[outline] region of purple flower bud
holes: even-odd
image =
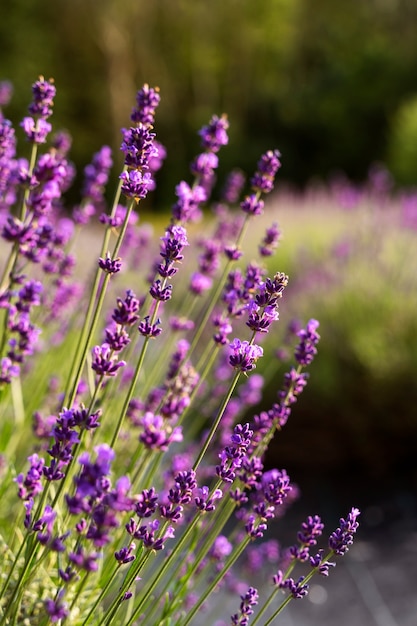
[[[231,349],[231,353],[229,357],[229,362],[232,367],[239,370],[244,373],[252,370],[256,367],[256,363],[259,358],[263,356],[263,349],[259,346],[255,344],[251,344],[247,341],[240,341],[237,337],[231,342],[229,344],[229,348]]]
[[[278,246],[281,236],[281,231],[280,231],[277,223],[273,223],[271,227],[267,228],[265,235],[261,243],[258,248],[261,255],[265,257],[272,255]]]
[[[59,622],[66,619],[69,615],[70,612],[66,603],[62,600],[64,593],[63,589],[58,595],[57,599],[54,600],[50,599],[46,599],[44,602],[45,609],[52,623]]]
[[[159,318],[157,320],[152,326],[149,321],[151,316],[146,316],[141,322],[138,327],[139,333],[146,337],[147,336],[151,338],[155,338],[161,334],[162,330],[160,326],[161,322]]]
[[[109,345],[105,343],[100,346],[95,346],[92,350],[93,361],[91,367],[100,376],[115,376],[120,368],[126,365],[126,361],[118,361],[117,354],[113,354]]]
[[[190,282],[190,291],[195,295],[202,295],[206,291],[210,289],[212,285],[212,279],[205,275],[198,272],[192,274]]]
[[[15,154],[16,141],[15,136],[15,131],[10,121],[8,120],[0,120],[0,159],[12,159]]]
[[[141,494],[137,497],[137,501],[135,505],[135,512],[140,518],[144,518],[152,516],[155,512],[157,507],[158,499],[158,495],[153,487],[143,490]]]
[[[224,248],[224,252],[226,256],[229,260],[236,261],[240,259],[242,257],[243,253],[241,249],[237,246],[233,244],[234,245],[226,245]]]
[[[135,170],[123,171],[119,177],[123,182],[121,188],[122,193],[128,197],[133,198],[137,201],[141,198],[146,197],[152,180],[151,175],[147,172],[143,173],[138,170],[134,169]]]
[[[148,169],[148,162],[153,156],[157,155],[157,151],[153,148],[153,141],[155,137],[154,133],[150,132],[149,128],[141,124],[127,129],[123,129],[123,140],[121,145],[121,149],[125,157],[124,161],[125,165],[142,171]]]
[[[222,146],[227,145],[228,141],[227,128],[228,130],[229,125],[226,114],[220,117],[214,115],[211,119],[208,125],[203,127],[199,132],[199,134],[202,140],[202,144],[203,148],[211,152],[218,152]]]
[[[289,590],[291,594],[294,599],[300,599],[304,597],[308,594],[309,588],[308,584],[303,584],[305,577],[301,576],[296,582],[291,578],[287,578],[284,582],[279,585],[281,588],[285,588]]]
[[[277,150],[270,150],[261,156],[257,166],[258,170],[250,181],[253,190],[262,193],[268,193],[273,190],[275,176],[278,170],[281,166],[280,157],[280,152]]]
[[[53,79],[47,81],[41,76],[32,86],[33,100],[29,107],[30,114],[45,119],[51,115],[52,113],[53,100],[56,94],[56,90]]]
[[[36,122],[32,117],[26,117],[22,119],[21,125],[29,141],[33,143],[40,144],[45,143],[48,135],[52,128],[51,124],[40,117]]]
[[[149,292],[150,294],[155,300],[164,302],[172,298],[172,285],[167,285],[166,287],[162,287],[161,279],[156,279],[151,286]]]
[[[192,189],[184,180],[176,186],[175,192],[178,199],[172,208],[172,215],[175,220],[182,223],[193,222],[197,221],[201,216],[200,204],[204,202],[207,198],[207,194],[204,188],[200,185],[193,186]]]
[[[240,170],[236,169],[231,171],[227,179],[223,190],[222,191],[222,200],[228,203],[233,204],[237,202],[241,191],[245,182],[245,174]]]
[[[356,508],[352,508],[346,519],[340,518],[340,526],[333,532],[329,538],[329,547],[338,555],[343,555],[348,551],[350,546],[353,542],[353,537],[359,525],[357,518],[361,512]]]
[[[240,206],[243,211],[251,215],[262,215],[263,213],[264,204],[263,200],[259,199],[256,194],[252,194],[245,197],[243,201],[241,202]]]
[[[131,289],[127,290],[125,299],[117,298],[117,307],[113,310],[112,319],[118,324],[125,326],[132,326],[140,317],[136,314],[139,311],[140,303]]]
[[[0,81],[0,107],[3,107],[7,105],[11,99],[13,92],[13,86],[11,82],[6,80],[2,80],[4,81]]]
[[[207,152],[201,154],[197,156],[191,165],[191,171],[195,176],[200,177],[208,177],[213,175],[215,170],[218,166],[218,159],[217,155],[212,152]]]
[[[132,110],[131,119],[133,122],[149,126],[153,125],[154,121],[155,111],[160,102],[159,87],[152,88],[148,84],[144,84],[142,88],[137,92],[136,97],[137,106]]]
[[[105,272],[109,274],[113,274],[117,273],[121,270],[122,264],[120,258],[112,259],[108,251],[105,259],[100,257],[98,263],[99,267]]]
[[[119,550],[114,553],[115,558],[120,565],[129,563],[133,561],[136,557],[132,553],[135,548],[135,544],[131,543],[128,547],[123,547]]]
[[[316,346],[321,336],[316,331],[319,325],[318,320],[311,319],[307,324],[306,328],[300,330],[297,334],[300,339],[299,345],[295,348],[295,357],[298,363],[303,366],[307,366],[313,361],[314,357],[317,353],[317,349]]]
[[[3,357],[0,362],[0,383],[4,383],[9,384],[11,381],[11,379],[18,376],[20,372],[20,368],[19,365],[14,364],[12,360],[8,357]]]
[[[247,626],[249,623],[249,616],[253,614],[253,607],[258,604],[259,595],[257,590],[253,587],[249,587],[245,595],[241,595],[240,612],[235,614],[231,616],[231,623],[236,626]]]

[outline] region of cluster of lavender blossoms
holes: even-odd
[[[178,183],[168,225],[156,242],[139,209],[140,201],[153,191],[166,154],[154,133],[155,116],[160,100],[159,90],[146,84],[138,92],[130,127],[122,129],[123,168],[113,202],[108,203],[106,188],[112,163],[111,149],[104,145],[85,168],[79,203],[69,208],[64,196],[76,173],[69,157],[71,139],[66,132],[52,133],[51,117],[56,93],[54,82],[41,77],[33,84],[29,114],[21,123],[28,156],[17,156],[17,133],[3,112],[13,92],[10,83],[0,83],[0,217],[2,274],[0,280],[1,347],[0,376],[2,504],[0,510],[2,564],[0,580],[0,624],[149,625],[200,623],[201,612],[210,610],[210,624],[271,624],[290,600],[306,596],[311,577],[328,575],[336,557],[347,553],[357,529],[359,511],[353,508],[323,543],[323,523],[317,514],[307,518],[296,535],[296,544],[285,548],[268,532],[275,519],[282,517],[299,493],[285,469],[269,467],[268,446],[289,419],[294,404],[307,385],[307,369],[317,353],[319,323],[313,319],[295,333],[294,363],[285,375],[270,409],[253,414],[262,397],[263,343],[279,320],[279,309],[289,278],[283,271],[267,275],[281,235],[277,222],[258,235],[259,260],[245,261],[244,238],[249,229],[256,238],[256,219],[264,212],[265,196],[273,190],[280,162],[278,149],[263,153],[244,193],[245,177],[238,169],[230,173],[217,200],[213,200],[220,151],[228,142],[228,117],[215,115],[200,131],[201,151],[190,164],[190,180]],[[211,213],[200,230],[187,228],[203,218],[203,210]],[[235,597],[234,612],[229,618],[226,598]],[[219,589],[224,590],[224,603],[211,599]],[[269,578],[260,587],[262,569]]]

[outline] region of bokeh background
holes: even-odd
[[[189,163],[200,147],[195,131],[215,113],[227,113],[230,121],[230,144],[222,153],[218,184],[233,166],[251,173],[261,153],[277,146],[283,155],[277,194],[271,200],[270,215],[283,229],[283,242],[269,269],[291,275],[286,302],[282,306],[280,335],[267,341],[267,391],[261,409],[272,404],[288,363],[282,350],[277,359],[276,350],[288,340],[287,326],[296,318],[305,323],[311,316],[320,320],[322,340],[308,386],[267,462],[285,467],[302,488],[304,506],[315,505],[317,512],[336,518],[353,504],[364,509],[363,528],[370,536],[397,528],[396,537],[406,529],[409,546],[417,517],[417,4],[412,0],[351,0],[348,4],[331,0],[146,0],[55,0],[51,2],[1,0],[0,39],[0,79],[11,79],[16,93],[5,114],[16,123],[25,113],[30,97],[30,85],[40,74],[54,78],[58,90],[53,127],[69,129],[74,138],[71,155],[80,175],[94,152],[106,143],[114,148],[117,163],[121,127],[127,126],[136,91],[144,82],[160,87],[162,98],[155,131],[169,153],[165,165],[158,175],[158,187],[147,208],[160,215],[169,210],[175,185],[187,175]],[[77,199],[76,192],[69,192],[69,204]],[[397,622],[375,621],[378,626]]]

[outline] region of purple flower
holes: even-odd
[[[168,448],[171,442],[178,441],[182,441],[182,431],[180,427],[176,427],[172,428],[160,415],[156,415],[148,410],[140,421],[143,431],[139,437],[139,439],[148,449],[159,450],[165,452]]]
[[[310,556],[310,547],[317,545],[317,539],[321,536],[324,526],[319,516],[315,515],[316,516],[309,516],[306,521],[302,523],[300,531],[297,534],[299,545],[294,545],[289,548],[289,552],[293,558],[301,562],[304,562],[308,560]]]
[[[153,487],[149,489],[145,489],[137,496],[137,500],[135,506],[135,511],[137,515],[141,518],[151,517],[155,512],[157,508],[158,499],[158,495]]]
[[[295,599],[300,599],[304,597],[308,594],[309,588],[308,584],[303,584],[305,577],[301,576],[296,582],[293,578],[288,578],[279,584],[276,585],[284,589],[288,589],[291,595]]]
[[[240,341],[237,337],[231,342],[229,344],[229,348],[231,349],[231,353],[229,357],[229,362],[232,367],[244,373],[252,370],[256,367],[256,363],[259,358],[263,356],[263,349],[259,346],[255,344],[251,344],[247,341]]]
[[[236,261],[240,259],[243,255],[243,253],[241,249],[237,246],[233,244],[229,244],[224,246],[224,252],[226,256],[229,260]]]
[[[59,131],[54,134],[51,142],[54,149],[59,153],[61,157],[65,157],[69,152],[71,148],[72,144],[72,137],[68,132],[64,131]]]
[[[155,338],[161,334],[162,330],[160,326],[161,322],[159,318],[157,320],[154,324],[150,324],[149,319],[150,321],[150,316],[146,316],[140,323],[138,327],[138,330],[140,334],[146,337],[147,336],[151,338]]]
[[[12,159],[15,154],[16,142],[15,135],[15,131],[10,121],[8,120],[0,120],[0,159]]]
[[[177,226],[173,225],[168,229],[163,237],[161,237],[161,242],[160,256],[164,259],[164,263],[159,264],[157,268],[159,275],[164,278],[172,277],[178,270],[172,266],[175,263],[180,263],[184,257],[182,253],[184,247],[189,245],[185,228],[181,226]]]
[[[297,334],[300,339],[299,343],[295,350],[295,357],[298,363],[303,366],[309,365],[313,360],[317,352],[316,346],[321,336],[316,331],[319,325],[318,321],[314,319],[310,319],[305,329],[301,329]]]
[[[140,125],[123,130],[123,140],[121,146],[121,150],[125,156],[124,160],[124,164],[137,170],[144,170],[148,169],[148,163],[151,158],[157,155],[157,152],[153,146],[153,141],[155,137],[155,133],[150,132],[149,128],[141,124]]]
[[[147,172],[143,173],[140,171],[136,169],[122,172],[119,177],[123,182],[121,188],[122,193],[128,197],[133,198],[138,202],[140,198],[146,197],[152,180],[151,175]]]
[[[82,190],[83,199],[89,198],[95,207],[100,207],[104,202],[104,188],[108,180],[109,171],[112,166],[112,152],[110,146],[104,146],[94,155],[91,163],[84,168],[84,182]]]
[[[32,90],[33,100],[29,107],[30,114],[44,119],[52,115],[53,100],[56,94],[56,90],[53,79],[47,81],[41,76],[32,86]]]
[[[240,170],[236,169],[232,170],[227,178],[225,185],[222,191],[222,199],[226,202],[232,204],[237,202],[242,189],[245,182],[245,174]]]
[[[117,298],[117,307],[113,310],[112,319],[118,324],[124,326],[132,326],[140,317],[136,314],[139,310],[140,304],[133,291],[129,289],[126,293],[125,299]]]
[[[217,343],[221,345],[226,345],[228,340],[227,341],[227,336],[231,333],[233,329],[228,318],[221,315],[216,315],[213,319],[213,324],[216,330],[215,334],[213,336],[213,340]]]
[[[45,143],[48,135],[52,128],[50,123],[41,118],[37,119],[36,121],[31,117],[26,117],[22,119],[21,125],[29,141],[33,143],[40,144]]]
[[[265,333],[269,332],[270,325],[275,321],[279,319],[279,314],[278,309],[274,306],[267,306],[262,309],[253,301],[248,305],[249,315],[246,324],[252,331],[257,332]]]
[[[241,202],[240,206],[243,211],[251,215],[263,215],[264,201],[258,198],[257,194],[253,194],[245,197],[243,201]]]
[[[262,494],[265,501],[274,506],[280,506],[292,490],[292,486],[290,484],[290,479],[285,469],[281,470],[273,469],[264,473],[261,480],[262,490]]]
[[[248,424],[243,425],[237,424],[234,429],[231,439],[231,445],[225,446],[219,454],[221,462],[216,468],[216,473],[223,481],[231,483],[233,482],[236,476],[236,470],[240,468],[250,445],[253,433]]]
[[[110,254],[108,251],[104,260],[101,256],[98,262],[99,267],[105,272],[109,274],[113,274],[117,273],[121,270],[122,264],[120,258],[112,259]]]
[[[281,166],[280,157],[280,152],[277,150],[270,150],[262,155],[257,166],[258,168],[250,182],[253,190],[262,193],[268,193],[273,190],[275,176],[278,170]]]
[[[64,590],[61,591],[55,600],[50,599],[46,599],[44,602],[45,609],[52,623],[58,622],[64,620],[68,617],[70,612],[66,603],[62,599],[64,595]]]
[[[40,297],[43,291],[43,286],[39,281],[33,280],[28,280],[18,292],[18,300],[16,304],[16,308],[21,311],[29,312],[31,306],[39,306],[41,302]]]
[[[209,276],[213,276],[219,267],[220,263],[220,253],[221,247],[218,241],[211,239],[204,239],[199,241],[199,247],[203,249],[203,252],[199,255],[198,260],[199,268],[202,273]]]
[[[207,198],[207,194],[204,188],[200,185],[196,185],[191,188],[185,181],[181,181],[176,187],[175,192],[178,199],[172,208],[172,215],[175,220],[182,223],[193,222],[197,221],[201,216],[200,204],[204,202]]]
[[[0,383],[5,383],[9,384],[11,381],[11,379],[18,376],[20,372],[20,368],[18,365],[14,364],[12,360],[8,357],[2,357],[0,364]]]
[[[196,506],[200,511],[211,512],[215,511],[215,501],[222,498],[223,493],[220,489],[216,489],[213,493],[211,497],[209,497],[210,489],[206,486],[201,487],[203,488],[198,488],[197,491],[198,495],[195,497],[194,501]]]
[[[95,346],[92,350],[93,361],[91,367],[100,376],[115,376],[120,368],[126,365],[126,361],[118,361],[117,355],[112,353],[110,346],[105,343],[100,346]]]
[[[267,524],[258,517],[253,516],[255,515],[250,515],[247,520],[245,526],[245,530],[247,534],[252,540],[259,539],[263,537],[264,533],[267,529]]]
[[[76,565],[78,569],[84,570],[87,572],[94,572],[98,570],[98,565],[97,561],[99,557],[98,553],[94,551],[95,552],[88,553],[80,546],[78,546],[75,552],[71,552],[69,555],[69,560]]]
[[[30,467],[26,475],[20,474],[14,479],[18,486],[19,486],[18,493],[19,498],[27,501],[32,499],[43,490],[42,479],[44,466],[45,462],[43,458],[38,456],[37,454],[34,454],[28,458]]]
[[[330,568],[336,566],[335,562],[328,561],[323,559],[324,549],[320,549],[314,556],[310,556],[309,561],[312,568],[317,568],[320,575],[327,577],[329,574]]]
[[[280,231],[277,223],[273,223],[271,227],[267,228],[265,235],[261,243],[258,248],[262,257],[271,256],[274,252],[278,246],[281,236],[281,231]]]
[[[203,127],[199,132],[199,134],[202,140],[202,146],[207,150],[211,152],[218,152],[222,146],[227,145],[228,141],[227,128],[228,130],[229,125],[226,114],[220,117],[214,115],[211,119],[208,125]]]
[[[257,590],[253,587],[249,587],[245,595],[241,595],[240,612],[235,614],[231,618],[231,624],[238,626],[247,626],[249,623],[249,616],[253,614],[253,607],[258,604],[259,595]]]
[[[283,389],[277,394],[281,401],[281,405],[287,406],[296,402],[298,397],[302,392],[307,383],[307,378],[308,374],[299,372],[294,368],[292,367],[289,372],[284,374],[284,382]],[[275,411],[280,411],[280,407],[274,405],[272,409],[275,415]],[[277,414],[277,418],[281,416]]]
[[[137,92],[136,97],[137,106],[132,110],[131,119],[133,122],[149,126],[153,125],[154,121],[155,112],[160,102],[159,87],[152,88],[148,84],[144,84],[142,88]]]
[[[353,542],[353,537],[359,525],[357,518],[361,512],[356,508],[352,508],[346,519],[340,518],[340,526],[333,532],[329,538],[329,548],[334,551],[335,554],[340,555],[344,555],[349,549]]]
[[[209,553],[209,557],[214,560],[218,562],[223,562],[231,553],[233,549],[233,545],[229,541],[224,535],[218,535],[215,539],[210,549]]]
[[[164,302],[172,298],[172,285],[168,285],[164,287],[160,279],[156,279],[152,284],[150,288],[149,292],[153,299],[159,301]]]
[[[6,80],[2,80],[4,81],[0,81],[0,107],[6,106],[9,102],[11,99],[13,92],[13,86],[11,82]]]
[[[195,472],[192,470],[184,471],[178,473],[175,478],[175,487],[169,490],[168,500],[174,504],[187,504],[191,502],[193,489],[195,489],[197,485]]]
[[[195,295],[202,295],[206,291],[210,289],[212,285],[212,279],[205,275],[198,272],[192,274],[190,281],[190,291]]]
[[[218,167],[218,159],[217,155],[212,152],[208,152],[200,154],[196,157],[191,165],[191,172],[197,177],[201,177],[203,178],[212,176],[214,174],[214,170]]]
[[[129,563],[133,561],[136,557],[131,553],[135,550],[136,544],[132,543],[127,547],[123,547],[119,550],[114,553],[115,558],[120,565]]]
[[[124,349],[130,342],[130,338],[128,334],[125,329],[115,324],[111,325],[113,326],[105,328],[105,343],[108,344],[112,352],[118,352]]]

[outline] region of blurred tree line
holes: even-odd
[[[416,43],[417,3],[413,0],[352,0],[348,4],[327,0],[209,0],[56,0],[52,1],[2,0],[0,27],[0,78],[12,80],[16,93],[6,113],[15,123],[24,115],[30,98],[30,84],[41,74],[54,78],[58,89],[54,126],[68,128],[75,139],[71,155],[80,170],[103,143],[110,143],[118,156],[120,127],[128,125],[136,90],[145,82],[161,88],[162,101],[157,116],[156,134],[168,149],[168,166],[160,174],[160,194],[164,201],[172,199],[174,185],[185,176],[189,162],[198,149],[197,129],[215,113],[226,112],[230,119],[230,144],[222,153],[222,173],[238,165],[250,174],[261,152],[277,146],[283,154],[282,177],[300,186],[313,177],[325,177],[340,169],[356,181],[364,178],[371,163],[378,160],[387,163],[400,184],[417,182],[417,50]]]

